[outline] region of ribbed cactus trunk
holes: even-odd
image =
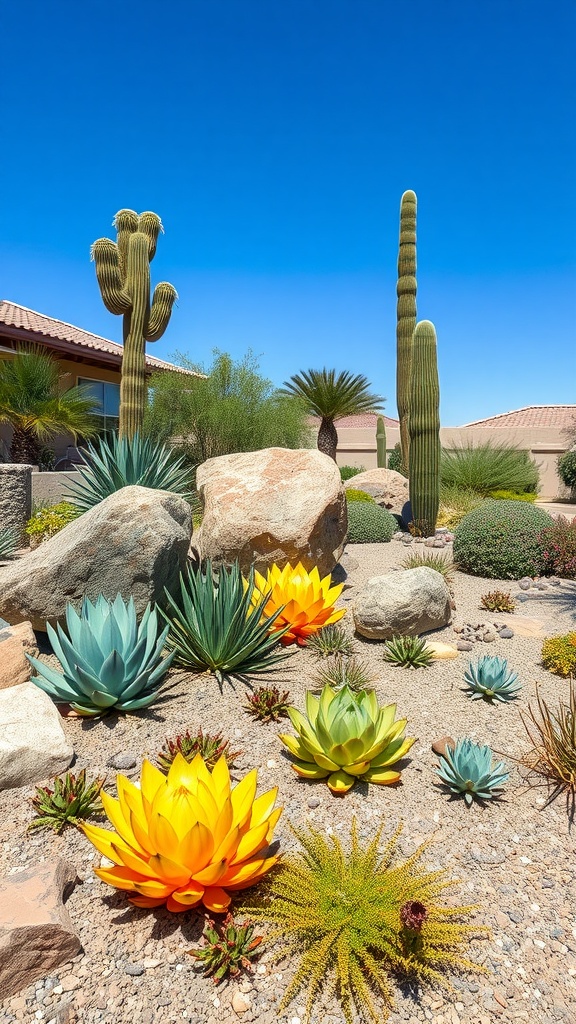
[[[377,468],[386,468],[386,434],[384,417],[378,415],[377,422],[376,440],[377,450]]]
[[[411,374],[413,335],[416,325],[417,314],[416,303],[417,284],[416,277],[416,229],[417,197],[413,191],[409,190],[402,195],[400,209],[400,225],[398,263],[397,298],[397,402],[400,427],[400,440],[402,460],[402,472],[407,476],[409,469],[409,450],[410,442],[409,425]]]
[[[178,294],[169,282],[161,282],[156,287],[150,305],[150,263],[154,257],[158,236],[162,229],[160,218],[152,212],[138,214],[130,210],[120,210],[114,219],[117,236],[116,243],[106,238],[99,239],[92,245],[92,256],[103,301],[109,311],[123,317],[123,351],[120,403],[120,436],[131,439],[141,431],[147,402],[147,382],[145,349],[146,341],[156,341],[162,336],[169,322],[172,306]]]
[[[430,321],[422,321],[416,325],[413,338],[413,346],[409,420],[410,438],[409,487],[413,526],[417,534],[428,537],[434,534],[438,514],[440,490],[440,445],[439,388],[436,333],[434,326]]]

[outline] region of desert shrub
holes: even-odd
[[[348,542],[353,543],[365,543],[388,542],[398,529],[398,522],[391,513],[374,503],[366,503],[362,501],[348,502]]]
[[[572,825],[576,811],[576,686],[570,686],[569,703],[561,703],[555,711],[550,708],[537,692],[538,715],[529,705],[527,715],[521,715],[531,746],[518,760],[521,765],[528,770],[529,779],[534,776],[548,784],[549,788],[548,804],[562,793],[566,795],[566,804],[570,825]]]
[[[345,491],[347,502],[362,502],[376,504],[375,499],[366,492],[360,489],[350,488]]]
[[[227,354],[214,349],[212,366],[195,365],[187,356],[179,354],[176,359],[181,366],[205,375],[185,378],[178,372],[163,371],[151,377],[151,400],[146,414],[144,432],[149,436],[165,442],[178,437],[178,447],[190,465],[197,465],[212,457],[238,452],[249,452],[273,446],[292,448],[310,447],[312,435],[304,403],[295,397],[284,395],[260,374],[258,362],[251,352],[236,362]]]
[[[490,491],[489,497],[495,500],[512,500],[523,501],[531,503],[535,502],[537,498],[537,494],[534,492],[525,492],[519,493],[512,490],[505,490],[502,489],[498,490]]]
[[[388,456],[388,469],[401,473],[402,471],[402,466],[401,447],[398,441]]]
[[[542,531],[541,538],[544,544],[543,561],[543,569],[544,573],[570,579],[576,579],[576,517],[570,521],[564,517],[560,516],[551,525]]]
[[[557,463],[558,473],[561,479],[566,486],[572,489],[576,488],[576,449],[566,452],[558,458]]]
[[[437,525],[453,530],[470,511],[482,504],[484,498],[475,491],[469,488],[465,488],[454,485],[449,486],[443,485],[441,489],[439,510],[437,520]]]
[[[562,677],[576,676],[576,632],[571,632],[565,635],[559,635],[548,638],[544,641],[542,648],[542,663],[544,667],[553,673]]]
[[[361,473],[365,471],[365,467],[358,467],[345,465],[340,467],[339,466],[342,483]]]
[[[486,497],[491,491],[503,489],[521,493],[531,491],[536,491],[539,478],[537,467],[532,461],[528,452],[509,445],[496,445],[489,442],[485,444],[474,446],[470,444],[453,450],[443,450],[441,461],[441,485],[468,488]]]
[[[540,508],[522,502],[488,500],[467,515],[456,529],[453,550],[455,560],[462,570],[473,575],[499,579],[518,579],[524,576],[535,576],[541,572],[545,547],[541,537],[542,530],[554,524],[552,518]]]
[[[448,584],[453,583],[454,573],[457,567],[453,561],[449,556],[414,552],[406,556],[401,564],[401,569],[412,569],[422,567],[426,567],[431,568],[440,573],[444,578]]]
[[[80,511],[71,502],[62,501],[53,505],[46,505],[38,509],[27,522],[25,531],[32,541],[38,543],[53,536],[80,515]]]

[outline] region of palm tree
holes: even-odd
[[[71,433],[76,441],[78,436],[89,437],[97,434],[97,425],[92,414],[96,411],[94,398],[87,386],[76,386],[64,391],[60,391],[61,376],[57,361],[41,349],[32,347],[18,350],[13,357],[0,359],[0,423],[7,423],[14,429],[10,446],[10,460],[15,463],[37,464],[42,446],[51,438],[61,433]]]
[[[369,392],[369,383],[366,377],[360,374],[355,375],[347,371],[336,374],[336,370],[308,370],[292,376],[289,381],[284,383],[283,392],[301,398],[305,403],[309,412],[321,419],[317,442],[318,449],[329,456],[335,461],[338,442],[338,435],[334,421],[345,416],[356,415],[361,413],[381,411],[385,399],[378,395]]]

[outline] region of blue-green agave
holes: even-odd
[[[100,437],[94,446],[90,441],[82,452],[87,464],[77,467],[81,480],[70,484],[67,490],[67,497],[81,512],[85,512],[113,493],[126,486],[135,485],[174,492],[185,498],[190,498],[190,472],[183,457],[176,454],[170,447],[136,435],[131,439],[114,434],[109,437]]]
[[[484,698],[490,701],[508,702],[515,699],[522,688],[516,673],[509,671],[506,659],[496,656],[484,656],[479,659],[476,664],[470,663],[464,677],[472,699]]]
[[[481,745],[468,738],[462,738],[456,743],[455,747],[447,746],[446,753],[442,756],[437,769],[437,774],[453,793],[464,796],[466,802],[470,807],[475,797],[486,800],[500,795],[499,791],[510,776],[503,761],[493,765],[493,753],[489,745]]]
[[[17,545],[17,538],[15,529],[5,528],[0,530],[0,560],[8,559],[12,557]]]
[[[161,680],[169,667],[174,655],[170,654],[162,660],[162,653],[168,632],[168,626],[159,634],[157,612],[147,605],[139,625],[133,598],[126,604],[119,593],[113,602],[101,596],[93,603],[85,597],[79,615],[70,603],[66,610],[67,634],[59,624],[56,631],[48,622],[47,631],[54,652],[61,664],[61,673],[35,657],[27,656],[38,674],[31,679],[57,703],[67,703],[82,716],[100,716],[111,710],[131,712],[149,706],[157,697]]]

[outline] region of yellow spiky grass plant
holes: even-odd
[[[327,839],[317,830],[291,828],[303,848],[285,859],[267,879],[257,900],[242,908],[254,919],[272,923],[268,941],[283,940],[277,959],[287,953],[300,955],[299,964],[280,1004],[280,1013],[306,987],[306,1021],[310,1023],[314,1003],[321,993],[338,997],[347,1024],[357,1019],[367,1022],[382,1022],[392,1003],[391,976],[410,977],[451,989],[445,971],[487,971],[463,955],[467,943],[474,937],[489,934],[489,929],[461,922],[463,918],[479,908],[475,906],[441,906],[435,901],[444,890],[457,884],[444,870],[428,870],[419,863],[429,842],[425,842],[406,860],[396,863],[396,849],[403,825],[399,825],[381,851],[381,827],[367,846],[361,846],[354,818],[348,853],[334,835]]]

